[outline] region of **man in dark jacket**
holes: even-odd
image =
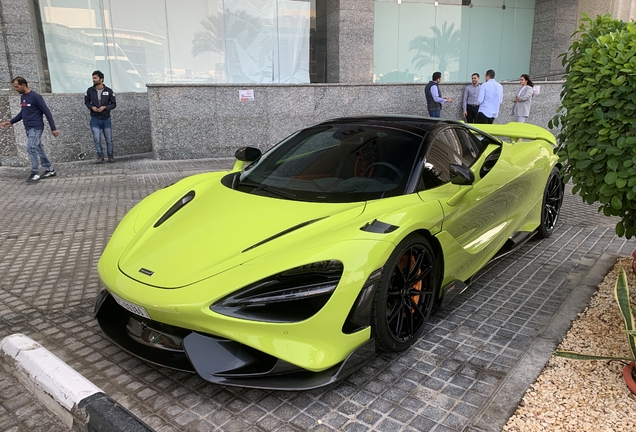
[[[101,71],[97,70],[92,73],[93,86],[88,88],[85,95],[84,102],[90,112],[90,125],[93,135],[97,158],[96,163],[101,164],[104,160],[101,138],[102,131],[103,132],[107,147],[108,162],[114,162],[112,132],[110,115],[110,111],[116,108],[116,104],[115,93],[108,87],[103,84],[104,76]]]
[[[59,133],[56,127],[49,109],[45,103],[41,95],[30,89],[25,78],[18,76],[13,79],[12,84],[14,88],[20,95],[20,101],[21,111],[11,120],[0,123],[0,127],[4,129],[20,121],[23,121],[27,136],[27,150],[31,163],[31,172],[26,181],[29,183],[35,182],[41,178],[49,178],[57,175],[42,145],[41,138],[44,128],[43,115],[46,116],[48,122],[53,136],[57,137]],[[39,170],[38,157],[41,164],[46,170],[41,176]]]
[[[440,118],[441,114],[442,105],[448,102],[452,102],[452,99],[448,97],[442,97],[441,92],[438,85],[441,80],[441,72],[437,72],[433,73],[431,81],[426,85],[425,90],[425,95],[427,103],[427,107],[430,117]]]

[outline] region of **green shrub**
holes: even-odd
[[[564,166],[563,173],[565,182],[572,180],[574,194],[579,194],[587,204],[601,203],[599,209],[607,216],[617,216],[622,219],[616,226],[616,233],[629,239],[636,234],[636,146],[636,23],[612,19],[609,15],[597,16],[594,20],[585,14],[580,26],[573,36],[578,38],[563,55],[562,62],[566,69],[565,82],[561,93],[562,103],[555,116],[549,123],[550,128],[560,128],[558,153]]]

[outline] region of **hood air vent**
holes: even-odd
[[[174,204],[159,220],[155,223],[154,228],[158,227],[171,217],[178,211],[191,201],[195,195],[195,191],[191,190]]]

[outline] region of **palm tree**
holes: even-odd
[[[430,64],[438,64],[437,70],[446,71],[450,63],[459,60],[461,52],[461,37],[460,30],[454,30],[454,23],[449,26],[444,21],[441,30],[436,26],[432,26],[433,37],[418,36],[409,43],[409,51],[417,50],[417,52],[412,61],[416,70]]]
[[[247,47],[255,40],[261,31],[263,26],[260,18],[252,16],[246,10],[239,10],[233,11],[226,9],[223,16],[208,15],[200,22],[204,29],[195,33],[192,45],[192,55],[196,57],[198,55],[207,52],[223,54],[226,40],[236,40],[240,46]],[[219,21],[225,19],[225,38],[223,38],[221,31],[222,27]]]

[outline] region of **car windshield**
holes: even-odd
[[[313,127],[300,131],[279,144],[263,155],[259,161],[245,169],[235,187],[241,191],[286,199],[317,202],[352,202],[378,199],[404,194],[422,141],[420,136],[396,129],[365,125],[333,124]]]

